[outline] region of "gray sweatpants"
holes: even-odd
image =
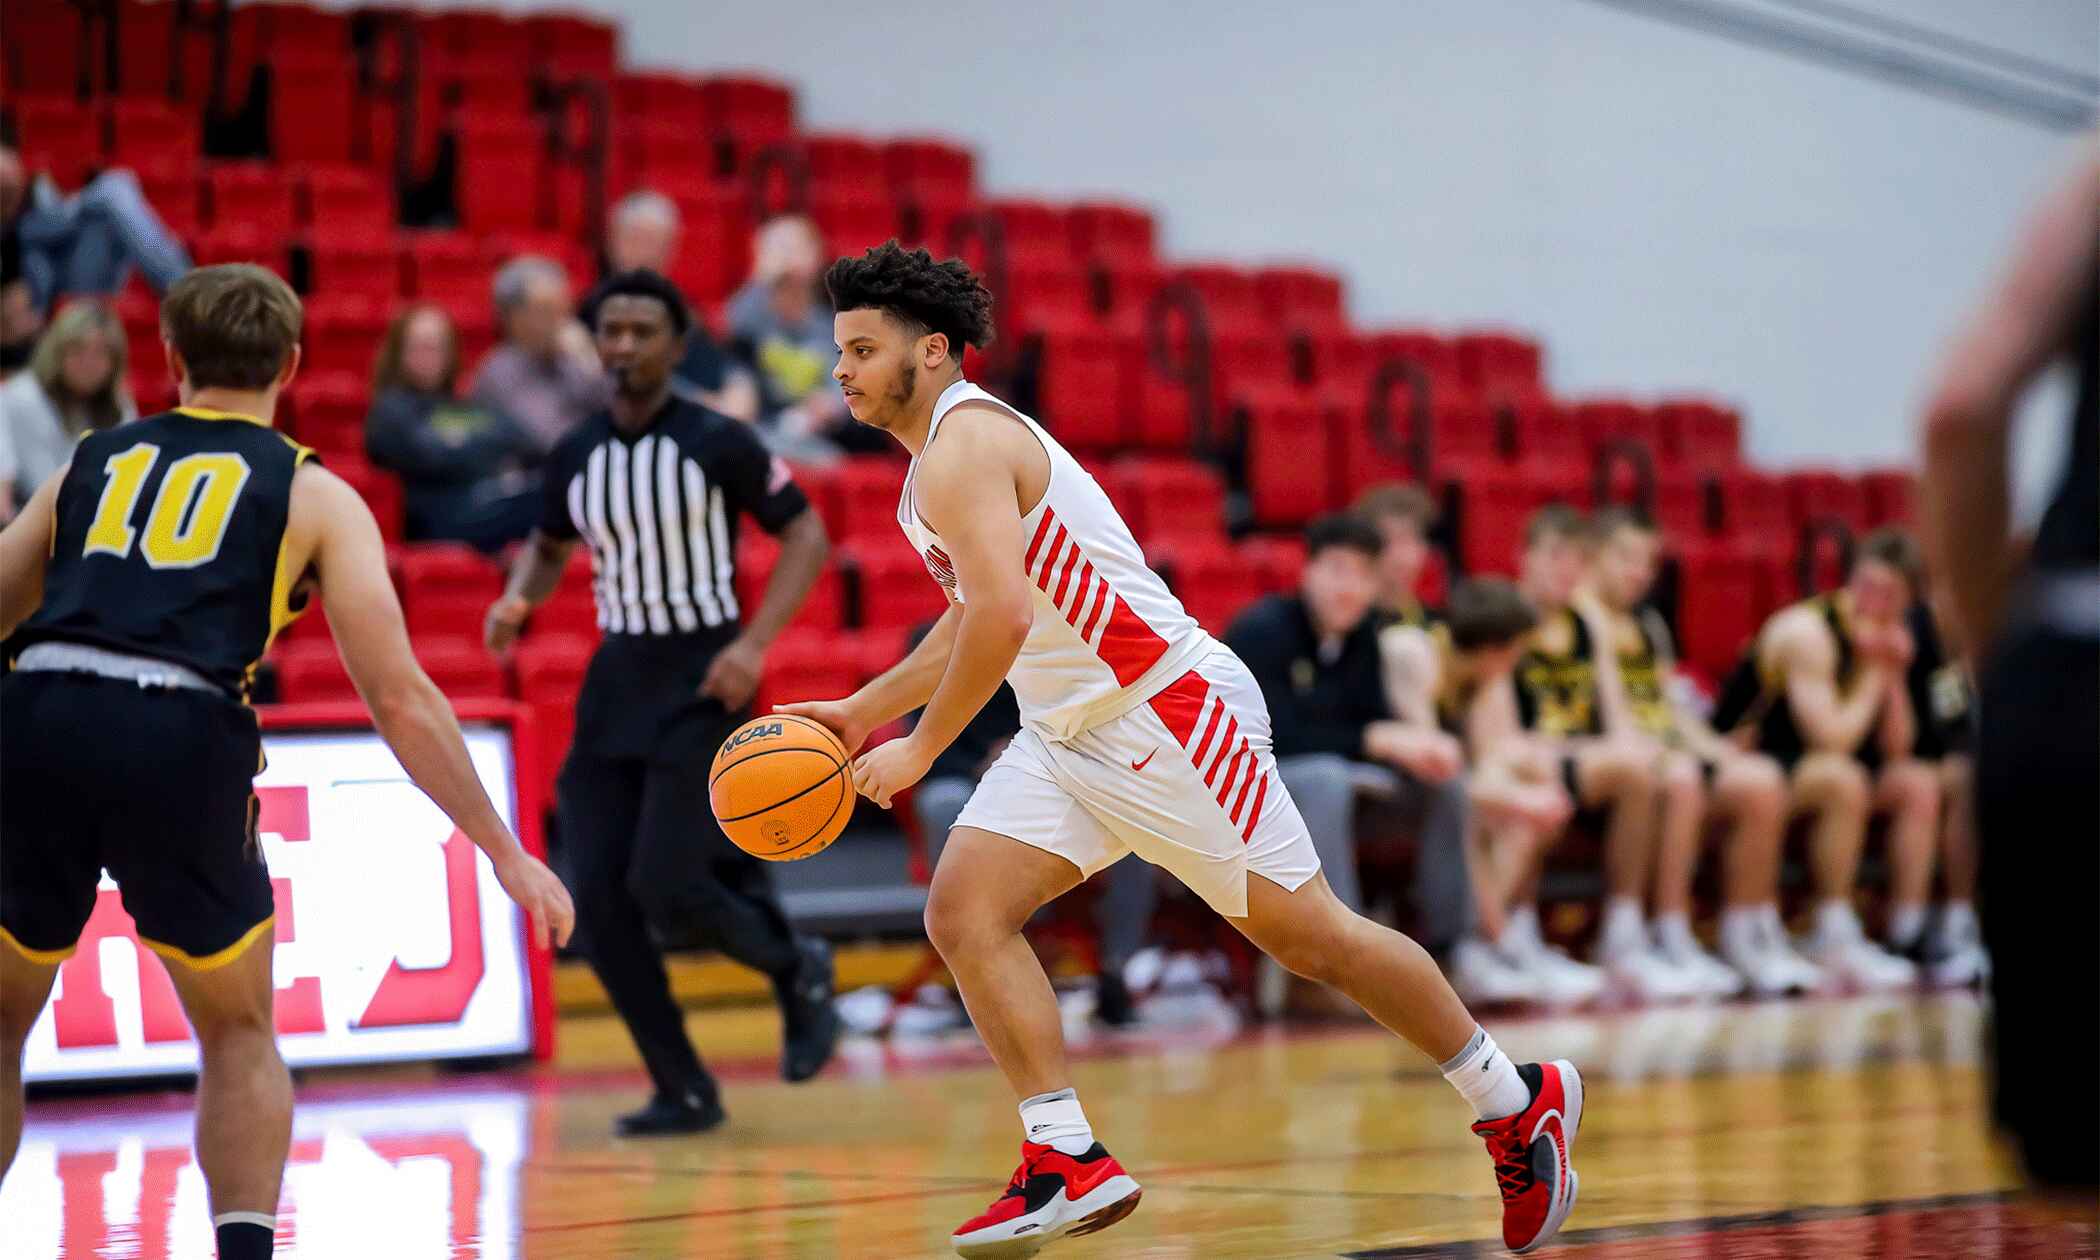
[[[1441,784],[1427,783],[1401,771],[1332,754],[1304,754],[1278,760],[1278,771],[1305,821],[1329,883],[1342,903],[1361,913],[1364,904],[1356,860],[1356,830],[1359,805],[1399,815],[1417,836],[1417,854],[1411,898],[1419,941],[1429,952],[1442,954],[1471,928],[1473,906],[1464,850],[1469,802],[1463,775]]]

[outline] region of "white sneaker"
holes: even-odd
[[[1759,943],[1759,947],[1730,950],[1726,961],[1742,978],[1752,994],[1763,997],[1798,992],[1812,992],[1823,986],[1826,978],[1822,970],[1795,951],[1791,944],[1783,939]]]
[[[1991,973],[1991,961],[1988,953],[1980,943],[1967,943],[1952,948],[1926,964],[1926,974],[1931,984],[1942,987],[1968,987],[1987,982]]]
[[[1642,1002],[1669,1002],[1686,1000],[1700,995],[1702,990],[1701,978],[1696,972],[1676,964],[1658,950],[1646,948],[1620,948],[1600,959],[1610,983]]]
[[[1832,977],[1859,989],[1870,991],[1896,989],[1915,984],[1918,979],[1918,967],[1910,961],[1890,953],[1864,936],[1841,936],[1811,940],[1805,952],[1811,960]]]
[[[1690,974],[1695,981],[1697,994],[1713,998],[1728,998],[1740,993],[1745,985],[1745,977],[1740,973],[1694,943],[1679,942],[1675,944],[1659,943],[1656,953],[1677,968]]]
[[[1540,1000],[1552,1004],[1582,1004],[1596,999],[1606,987],[1605,969],[1576,961],[1555,947],[1536,944],[1511,960],[1530,974],[1538,986]]]
[[[1483,941],[1470,937],[1460,941],[1452,950],[1450,980],[1460,996],[1470,1004],[1486,1005],[1537,1000],[1541,995],[1539,983],[1529,972],[1510,963],[1492,946]]]

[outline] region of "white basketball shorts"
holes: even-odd
[[[1247,913],[1246,875],[1251,871],[1294,891],[1320,869],[1306,826],[1276,773],[1266,706],[1257,682],[1236,655],[1221,645],[1149,702],[1068,740],[1050,741],[1025,725],[987,772],[955,824],[1003,835],[1065,858],[1089,877],[1131,852],[1171,872],[1221,914],[1238,919]]]

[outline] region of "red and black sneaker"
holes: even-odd
[[[1057,1237],[1092,1233],[1121,1221],[1137,1208],[1142,1192],[1138,1184],[1098,1142],[1079,1157],[1065,1155],[1052,1146],[1023,1142],[1021,1163],[1004,1194],[983,1213],[963,1223],[950,1238],[958,1254],[977,1260],[1012,1260],[1033,1255]]]
[[[1519,1065],[1517,1071],[1532,1092],[1531,1104],[1516,1115],[1476,1123],[1472,1130],[1484,1139],[1493,1160],[1504,1207],[1503,1235],[1506,1248],[1517,1253],[1527,1252],[1549,1241],[1562,1226],[1577,1199],[1578,1179],[1572,1164],[1572,1149],[1581,1120],[1584,1096],[1582,1078],[1569,1061],[1558,1060],[1549,1063]]]

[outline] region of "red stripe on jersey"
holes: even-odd
[[[1087,616],[1084,627],[1080,630],[1081,638],[1091,643],[1095,629],[1099,625],[1108,609],[1112,596],[1107,583],[1096,575],[1096,589],[1092,594],[1091,603],[1092,611]]]
[[[1243,843],[1251,842],[1251,833],[1256,828],[1261,812],[1269,779],[1267,772],[1263,772],[1251,809],[1243,821]]]
[[[1248,742],[1242,738],[1230,762],[1217,795],[1217,802],[1222,809],[1226,799],[1231,793],[1243,763],[1247,758],[1250,750]],[[1253,772],[1251,765],[1248,770],[1250,777]]]
[[[1256,776],[1258,754],[1253,763],[1250,763],[1249,772],[1245,778],[1229,812],[1232,821],[1238,824],[1241,820],[1241,812],[1249,796],[1249,791],[1253,786]]]
[[[1073,572],[1080,562],[1081,550],[1075,543],[1063,567],[1055,592],[1052,596],[1053,605],[1061,609],[1064,605]]]
[[[1110,666],[1120,685],[1129,686],[1142,676],[1167,653],[1169,644],[1111,590],[1112,606],[1098,651],[1101,658]]]
[[[1200,742],[1191,754],[1191,762],[1199,768],[1224,715],[1224,706],[1221,700],[1217,706],[1211,710],[1211,717],[1205,728]]]
[[[1065,545],[1069,536],[1064,526],[1059,523],[1054,534],[1044,550],[1042,575],[1033,579],[1039,589],[1047,589],[1048,578],[1054,569],[1059,552]]]
[[[1206,786],[1215,786],[1218,772],[1227,760],[1228,751],[1232,749],[1237,732],[1237,720],[1235,716],[1229,718],[1227,727],[1217,747],[1216,754],[1207,769],[1205,778]]]
[[[1043,512],[1038,528],[1029,545],[1024,562],[1024,571],[1032,572],[1039,555],[1039,551],[1055,520],[1055,512],[1047,508]]]
[[[1209,684],[1192,669],[1150,700],[1150,705],[1182,747],[1187,748],[1209,694]]]

